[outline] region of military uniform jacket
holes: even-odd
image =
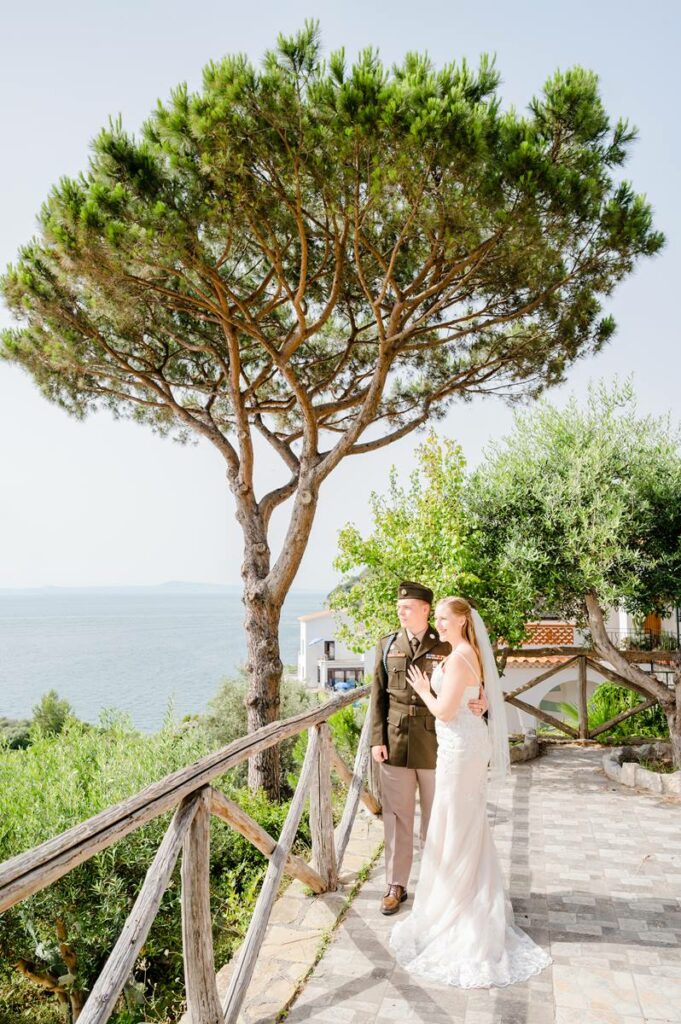
[[[385,745],[388,750],[388,765],[424,769],[435,768],[437,748],[434,717],[407,681],[407,670],[413,663],[430,678],[434,669],[451,651],[450,643],[440,641],[435,630],[429,625],[413,658],[406,628],[381,639],[377,645],[371,699],[371,745]],[[389,644],[385,658],[383,649]]]

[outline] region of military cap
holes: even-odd
[[[397,596],[398,601],[400,599],[414,598],[432,604],[433,600],[433,591],[429,588],[422,585],[416,582],[404,581],[399,584]]]

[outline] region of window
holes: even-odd
[[[332,686],[336,683],[351,681],[357,683],[362,682],[363,678],[363,668],[337,668],[329,670],[327,677],[327,683]]]

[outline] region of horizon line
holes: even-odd
[[[170,580],[160,583],[142,583],[96,584],[40,584],[17,586],[0,586],[0,594],[32,591],[103,590],[118,590],[180,588],[195,588],[225,590],[242,590],[243,586],[239,583],[218,583],[176,580]],[[288,592],[303,592],[316,594],[325,592],[328,588],[323,588],[300,587],[292,586]]]

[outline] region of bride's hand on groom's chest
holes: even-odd
[[[430,692],[430,681],[428,676],[420,668],[415,665],[411,665],[407,671],[407,680],[414,690],[419,694]]]

